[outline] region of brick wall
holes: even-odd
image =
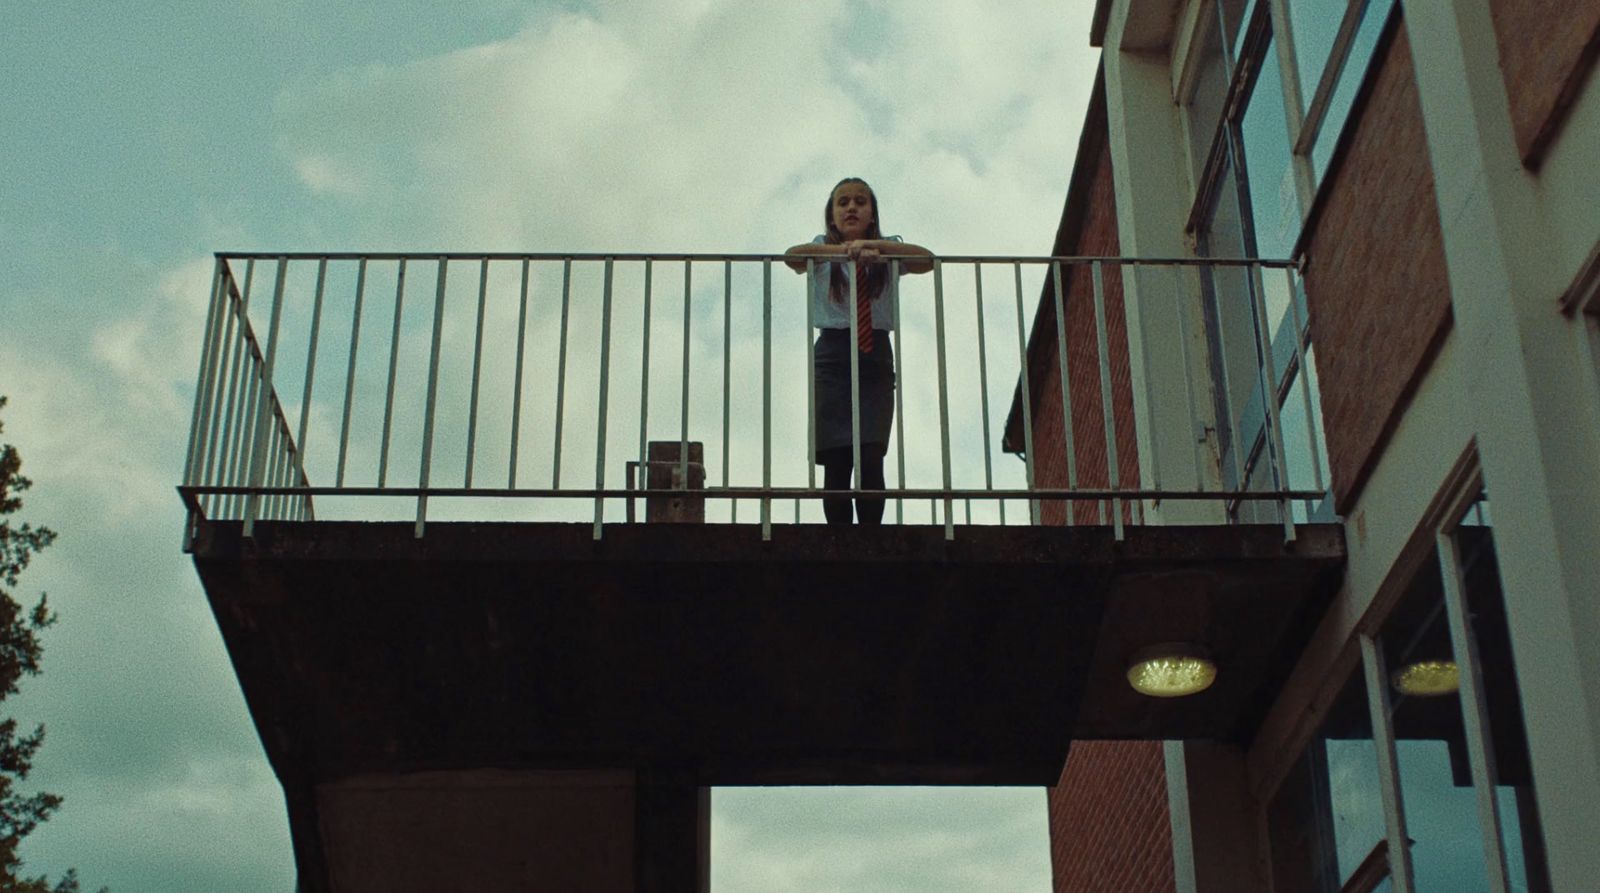
[[[1160,742],[1128,741],[1076,742],[1057,785],[1049,790],[1048,805],[1054,887],[1056,893],[1169,893],[1175,889],[1174,872],[1162,750]]]
[[[1600,44],[1600,0],[1491,0],[1490,6],[1499,48],[1499,56],[1519,151],[1528,166],[1536,166],[1589,73]]]
[[[1101,368],[1091,266],[1079,264],[1062,270],[1067,344],[1067,376],[1070,383],[1072,426],[1079,487],[1109,487],[1108,454],[1101,381]],[[1069,484],[1053,289],[1047,287],[1037,320],[1030,355],[1037,360],[1032,380],[1035,482],[1043,488],[1065,488]],[[1102,271],[1103,282],[1119,486],[1130,489],[1140,484],[1121,268],[1107,265]],[[1120,254],[1110,158],[1102,143],[1097,158],[1079,158],[1078,163],[1096,165],[1077,237],[1056,253],[1081,256],[1115,256]],[[1042,511],[1045,524],[1064,524],[1067,508],[1063,502],[1045,502]],[[1098,505],[1074,501],[1075,523],[1097,523]],[[1124,505],[1125,517],[1132,508]]]
[[[1450,324],[1450,299],[1434,185],[1405,23],[1399,22],[1379,49],[1379,65],[1342,154],[1334,161],[1308,243],[1306,281],[1312,331],[1315,342],[1335,508],[1347,513]]]

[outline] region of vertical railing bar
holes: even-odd
[[[1064,449],[1067,468],[1068,489],[1077,489],[1077,467],[1075,451],[1075,436],[1073,428],[1069,350],[1067,339],[1061,263],[1057,260],[1051,264],[1052,273],[1058,352],[1059,378],[1062,402]],[[1066,500],[1063,504],[1066,525],[1071,526],[1075,524],[1075,503]]]
[[[316,360],[320,336],[320,322],[323,306],[328,258],[319,258],[305,376],[305,380],[296,437],[293,441],[297,448],[296,459],[302,459],[307,435],[313,388]]]
[[[368,259],[364,257],[359,260],[352,321],[351,336],[344,396],[335,487],[342,487],[345,474],[349,430],[351,421],[360,333],[366,275]]]
[[[1289,304],[1293,329],[1293,339],[1302,387],[1301,388],[1305,411],[1310,454],[1314,475],[1314,489],[1321,492],[1324,488],[1321,457],[1316,435],[1317,428],[1310,382],[1310,371],[1304,346],[1297,286],[1298,276],[1295,268],[1291,266],[1285,268],[1290,300]]]
[[[987,490],[994,490],[992,469],[990,416],[987,377],[986,342],[982,271],[981,263],[973,262],[980,384],[980,394],[985,484]],[[1001,526],[1006,523],[1006,504],[1004,500],[997,500]]]
[[[648,461],[648,421],[650,366],[650,346],[652,299],[652,259],[646,258],[644,262],[644,280],[641,363],[640,410],[638,458],[640,462]],[[648,481],[648,472],[644,473]]]
[[[1140,355],[1143,378],[1146,383],[1151,382],[1149,340],[1146,326],[1137,318],[1130,323],[1125,299],[1123,314],[1125,333],[1131,328],[1137,328],[1140,345]],[[1135,525],[1144,525],[1145,499],[1130,499],[1129,504],[1129,518]],[[1161,462],[1152,463],[1148,471],[1150,480],[1148,488],[1162,491],[1161,472]],[[1123,283],[1125,296],[1127,278],[1130,272],[1127,266],[1118,265],[1117,272]],[[1160,426],[1152,426],[1150,437],[1153,444],[1160,440],[1163,433]],[[1130,412],[1134,411],[1136,397],[1130,392]],[[1134,266],[1131,274],[1136,277],[1141,275],[1140,267]],[[1146,470],[1142,466],[1139,470],[1142,485]],[[1186,374],[1182,379],[1187,386],[1188,378]],[[1131,340],[1127,348],[1131,350]]]
[[[219,311],[222,296],[226,287],[223,274],[225,261],[217,257],[214,268],[212,285],[203,337],[201,353],[195,388],[195,398],[182,482],[187,486],[197,483],[194,479],[197,450],[203,451],[204,443],[202,433],[203,418],[208,411],[211,390],[210,369],[214,356],[217,324],[221,318]]]
[[[469,401],[469,415],[464,480],[464,487],[471,488],[472,484],[475,456],[475,447],[480,388],[482,351],[485,319],[489,258],[485,257],[480,261],[480,271],[471,387]]]
[[[273,426],[269,439],[270,465],[264,483],[271,488],[281,486],[283,465],[287,455],[284,442],[287,438],[280,428]],[[282,496],[277,493],[266,498],[263,516],[273,520],[281,520],[280,512]]]
[[[246,499],[243,537],[251,537],[260,499],[257,490],[261,487],[266,470],[268,431],[275,394],[272,385],[272,381],[287,275],[288,259],[281,256],[278,260],[270,317],[266,354],[260,371],[261,380],[259,402],[255,409],[255,420],[252,424],[253,436],[249,454],[248,484],[251,490]]]
[[[280,429],[280,462],[277,477],[279,487],[287,486],[289,479],[289,473],[292,469],[292,464],[295,460],[295,454],[290,448],[290,433],[285,429]],[[274,517],[279,520],[287,520],[288,495],[280,493],[276,497],[276,502],[274,508]]]
[[[947,375],[942,270],[942,262],[935,257],[934,266],[936,341],[941,443],[942,480],[945,493],[944,502],[945,535],[947,540],[954,540],[954,521],[951,498],[948,494],[952,487]]]
[[[762,453],[763,459],[762,488],[770,492],[772,485],[772,269],[771,257],[762,259],[763,281],[763,398],[763,442]],[[762,538],[765,542],[771,539],[771,495],[764,495],[761,501]]]
[[[291,464],[295,459],[295,454],[292,448],[292,438],[285,421],[277,430],[279,465],[275,476],[275,486],[282,487],[287,485]],[[287,516],[288,495],[280,493],[274,497],[273,516],[279,520],[285,520]]]
[[[235,286],[230,267],[224,267],[219,324],[221,331],[217,350],[221,352],[213,357],[214,368],[212,372],[213,390],[206,412],[209,417],[203,462],[199,470],[199,484],[214,484],[217,458],[227,434],[224,428],[229,417],[224,405],[232,399],[235,384],[233,370],[235,308],[232,299]],[[212,495],[201,498],[201,505],[208,515],[212,514],[221,506],[219,497]]]
[[[563,262],[562,300],[559,337],[557,381],[552,480],[552,489],[560,490],[560,479],[562,440],[564,417],[564,404],[569,323],[572,260],[569,256]]]
[[[807,363],[806,378],[807,412],[807,451],[806,460],[808,489],[816,490],[816,427],[815,404],[815,328],[813,298],[815,287],[816,263],[814,258],[808,257],[806,261],[805,296],[806,318],[805,338]],[[799,523],[800,503],[796,500],[796,523]]]
[[[1108,331],[1107,327],[1102,262],[1096,261],[1091,265],[1099,359],[1102,406],[1106,440],[1107,480],[1110,488],[1114,491],[1120,488],[1120,473],[1116,437],[1113,394],[1111,378]],[[1111,509],[1115,539],[1120,540],[1124,537],[1121,497],[1111,499]]]
[[[609,385],[609,355],[610,351],[614,260],[608,256],[604,262],[601,331],[600,369],[596,439],[596,460],[595,487],[597,491],[604,489]],[[604,499],[597,495],[595,501],[593,538],[597,541],[602,538]]]
[[[252,410],[256,403],[259,393],[260,362],[252,342],[247,342],[244,368],[244,395],[237,408],[236,437],[231,449],[227,469],[227,482],[234,486],[244,486],[248,479],[248,468],[245,464],[249,457],[249,448],[254,439],[254,426],[255,416]],[[228,511],[231,516],[242,511],[244,497],[238,493],[228,496]]]
[[[850,339],[849,351],[850,361],[852,444],[853,468],[855,472],[851,486],[852,490],[859,491],[862,465],[861,452],[860,385],[860,335],[859,304],[861,297],[858,291],[859,264],[851,262],[847,266],[848,284],[850,295],[849,307],[850,319],[849,325]]]
[[[269,465],[264,483],[267,487],[278,487],[283,481],[283,465],[288,457],[288,442],[291,438],[285,423],[272,425],[272,435],[268,438],[267,453]],[[262,517],[268,517],[275,520],[282,520],[282,515],[278,514],[283,505],[283,495],[275,494],[266,498]]]
[[[689,489],[688,450],[688,437],[690,382],[691,327],[692,295],[692,260],[685,258],[684,265],[683,330],[682,343],[681,404],[679,466],[679,484],[682,489]]]
[[[263,435],[260,439],[262,450],[260,488],[265,489],[270,488],[275,485],[274,476],[277,469],[278,457],[276,450],[278,443],[278,432],[274,426],[262,426]],[[259,494],[253,512],[247,510],[243,527],[252,531],[255,521],[271,519],[273,497],[269,494]],[[251,496],[257,495],[253,493],[246,496],[247,504]]]
[[[724,260],[724,348],[722,408],[722,486],[727,489],[730,479],[730,464],[731,362],[731,275],[732,264],[731,260]],[[733,498],[730,502],[731,521],[736,524],[738,500]]]
[[[1390,698],[1388,691],[1388,673],[1379,644],[1372,636],[1364,633],[1359,636],[1379,771],[1380,793],[1385,815],[1386,836],[1394,893],[1413,893],[1415,886],[1409,839],[1400,784]]]
[[[238,408],[247,388],[245,357],[249,343],[246,336],[248,302],[253,285],[254,259],[247,260],[245,283],[238,302],[230,302],[229,330],[225,339],[231,358],[225,353],[224,364],[230,367],[227,399],[225,407],[219,397],[218,406],[223,412],[217,423],[223,430],[223,436],[218,444],[214,463],[208,458],[208,478],[214,470],[213,480],[220,484],[231,484],[229,475],[238,425]],[[213,508],[219,513],[227,514],[233,497],[220,495],[214,498]]]
[[[1275,359],[1264,297],[1264,286],[1260,265],[1252,265],[1248,270],[1256,313],[1254,329],[1263,364],[1262,371],[1265,377],[1264,403],[1270,427],[1265,431],[1268,451],[1277,485],[1281,491],[1289,489],[1289,482],[1279,408]],[[1285,542],[1292,542],[1296,536],[1291,500],[1285,496],[1278,502],[1285,529]]]
[[[1035,454],[1031,412],[1030,366],[1027,351],[1027,337],[1020,261],[1013,261],[1014,285],[1022,398],[1021,402],[1024,425],[1024,457],[1027,488],[1031,491],[1035,486]],[[1029,499],[1029,517],[1031,525],[1038,526],[1040,522],[1040,502],[1036,499]]]
[[[191,422],[190,435],[182,481],[187,486],[195,486],[202,464],[197,457],[205,452],[207,433],[203,430],[208,426],[215,373],[214,368],[222,318],[221,308],[227,285],[225,278],[226,261],[219,257],[215,263],[212,287],[195,390],[195,404]],[[186,552],[190,550],[199,516],[205,512],[201,509],[188,509],[186,513],[181,548]]]
[[[438,260],[438,268],[425,407],[424,425],[420,461],[417,507],[414,535],[418,539],[424,537],[428,496],[431,474],[431,459],[436,411],[437,386],[441,356],[442,333],[447,281],[448,257],[442,254]]]
[[[1507,893],[1510,887],[1501,832],[1502,820],[1496,799],[1495,754],[1486,705],[1482,670],[1476,640],[1470,625],[1456,537],[1452,531],[1441,530],[1436,533],[1436,547],[1443,583],[1443,593],[1460,681],[1459,692],[1465,734],[1491,893]]]
[[[906,488],[905,445],[905,423],[903,405],[904,384],[900,310],[898,286],[900,277],[901,261],[891,259],[889,275],[890,301],[893,327],[891,336],[894,359],[895,435],[897,450],[897,476],[898,488],[903,492]],[[896,524],[904,525],[903,498],[897,497],[895,501],[896,507]]]
[[[508,488],[514,489],[516,485],[525,354],[530,260],[524,257],[521,261],[521,273],[519,295],[519,308],[512,408],[510,451],[508,462]]]
[[[217,370],[217,389],[214,401],[209,410],[211,416],[209,441],[200,480],[202,484],[218,484],[221,477],[221,465],[227,454],[226,442],[231,435],[230,425],[232,416],[231,407],[238,389],[237,366],[234,355],[236,338],[234,330],[236,310],[229,294],[224,307],[224,329],[221,346],[222,352]],[[214,494],[203,498],[202,505],[209,517],[221,511],[223,500],[221,496]]]
[[[1235,488],[1241,491],[1247,489],[1243,458],[1244,448],[1241,438],[1238,415],[1234,406],[1234,393],[1231,383],[1231,364],[1225,360],[1221,364],[1223,376],[1223,386],[1226,397],[1224,401],[1230,433],[1230,447],[1235,467]],[[1219,354],[1224,358],[1228,357],[1226,326],[1221,324],[1223,297],[1217,287],[1213,267],[1208,265],[1200,268],[1203,275],[1212,277],[1212,290],[1218,323],[1216,330]]]
[[[1173,300],[1179,334],[1180,356],[1185,372],[1184,376],[1186,403],[1189,415],[1190,431],[1188,443],[1194,460],[1195,484],[1197,490],[1204,490],[1207,478],[1206,470],[1202,460],[1202,433],[1196,406],[1193,385],[1190,379],[1191,362],[1190,358],[1183,285],[1185,267],[1175,265],[1170,268],[1173,274]]]
[[[404,285],[407,260],[403,256],[398,263],[395,302],[395,310],[393,320],[380,454],[380,462],[378,480],[378,487],[383,488],[386,484],[386,479],[393,411],[393,406],[402,318]]]

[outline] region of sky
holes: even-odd
[[[0,158],[0,391],[12,399],[2,419],[34,482],[22,518],[61,532],[16,587],[24,601],[46,591],[61,620],[45,637],[45,669],[5,711],[49,730],[29,786],[62,794],[66,804],[22,849],[32,872],[77,867],[87,884],[139,891],[290,891],[294,875],[280,788],[264,757],[202,591],[181,545],[180,481],[214,251],[469,251],[764,252],[811,239],[831,184],[853,174],[874,184],[887,229],[946,254],[1047,254],[1062,205],[1098,53],[1087,46],[1091,1],[962,3],[954,0],[783,3],[719,0],[659,3],[482,1],[325,4],[297,0],[119,3],[0,1]],[[713,796],[713,889],[719,892],[1048,890],[1049,868],[1042,789],[719,789]],[[1015,336],[1009,276],[995,276],[990,339]],[[988,380],[998,427],[1015,380],[1015,359]],[[926,312],[906,324],[907,355],[930,362]],[[759,353],[748,308],[740,306],[740,363]],[[314,436],[327,444],[328,412],[311,406]],[[911,448],[931,468],[938,450],[922,437]],[[613,349],[628,357],[638,334],[622,330]],[[925,421],[934,403],[925,388],[912,411]],[[627,409],[639,396],[618,384],[613,396]],[[578,404],[593,370],[574,377]],[[779,352],[793,363],[800,336]],[[747,432],[734,435],[748,464]],[[981,466],[968,449],[964,474]]]

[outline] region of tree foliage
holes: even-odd
[[[21,474],[21,457],[11,444],[0,444],[0,701],[19,691],[22,677],[39,674],[43,647],[38,634],[56,621],[44,595],[29,609],[12,597],[11,590],[34,555],[51,544],[57,535],[49,528],[22,523],[14,528],[10,517],[22,508],[21,494],[30,488],[32,482]],[[43,724],[21,734],[15,718],[0,719],[0,893],[79,893],[80,887],[75,871],[69,869],[53,886],[44,876],[22,877],[22,864],[17,852],[22,840],[61,805],[60,796],[42,792],[26,794],[18,790],[18,785],[28,777],[35,754],[45,738]],[[6,398],[0,395],[0,410],[6,405]]]

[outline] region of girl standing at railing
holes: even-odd
[[[814,323],[820,330],[815,346],[815,462],[823,466],[826,490],[849,490],[854,463],[850,357],[852,347],[859,353],[861,466],[856,479],[863,490],[885,490],[884,463],[894,412],[894,366],[890,335],[897,318],[893,289],[887,287],[891,268],[884,255],[900,259],[900,273],[924,273],[933,268],[931,251],[881,234],[877,198],[867,183],[859,178],[845,178],[832,189],[824,213],[825,234],[787,250],[786,264],[799,273],[806,272],[808,258],[818,259],[808,287]],[[828,524],[849,525],[852,516],[849,498],[824,498],[824,511]],[[881,524],[884,498],[858,498],[855,510],[861,525]],[[851,309],[847,260],[856,264],[858,341],[850,344]]]

